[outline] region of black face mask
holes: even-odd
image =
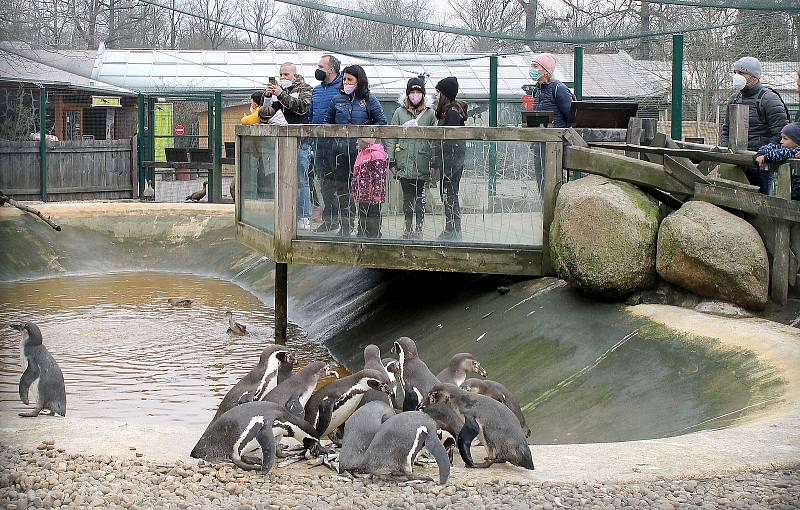
[[[315,79],[319,81],[323,81],[326,79],[327,75],[322,69],[317,69],[315,72]]]

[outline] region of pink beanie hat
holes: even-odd
[[[549,53],[541,53],[536,55],[532,58],[532,62],[538,63],[545,71],[552,76],[556,67],[556,60],[553,54]]]

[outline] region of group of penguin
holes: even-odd
[[[415,342],[406,336],[393,342],[392,351],[399,359],[382,359],[378,346],[370,345],[364,349],[364,368],[350,376],[338,378],[316,390],[319,379],[325,375],[337,375],[324,362],[313,362],[292,374],[295,358],[285,346],[269,345],[262,351],[258,364],[225,395],[214,417],[192,451],[190,456],[212,462],[232,462],[243,469],[271,471],[277,457],[285,457],[280,466],[306,458],[310,462],[324,464],[338,472],[362,475],[404,477],[410,480],[425,480],[411,474],[414,464],[421,461],[423,448],[438,466],[440,483],[445,484],[449,476],[455,447],[468,468],[484,468],[503,461],[532,471],[534,466],[527,438],[531,434],[519,406],[504,385],[487,379],[466,379],[469,372],[487,375],[480,363],[470,353],[460,353],[453,356],[447,368],[435,376],[419,356]],[[480,463],[473,462],[470,447],[476,439],[486,448],[486,459]],[[300,445],[290,448],[280,443],[283,437],[293,437]],[[331,439],[331,444],[321,445],[324,435]],[[401,413],[397,408],[402,390]],[[260,458],[254,454],[260,448]]]

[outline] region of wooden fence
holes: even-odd
[[[53,142],[47,142],[47,174],[46,189],[51,201],[134,198],[136,191],[136,179],[135,146],[132,139],[98,140]],[[0,189],[18,200],[41,200],[41,189],[38,141],[0,141]]]

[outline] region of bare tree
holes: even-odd
[[[275,3],[268,0],[247,0],[242,2],[239,8],[242,22],[246,27],[253,29],[260,33],[246,32],[246,36],[249,42],[250,47],[257,49],[262,49],[266,48],[271,40],[262,34],[268,32],[273,28],[276,23],[275,17],[276,13],[276,8]]]
[[[195,43],[202,49],[210,49],[215,50],[220,49],[233,38],[234,28],[224,24],[233,22],[236,16],[234,6],[224,0],[193,0],[192,9],[203,17],[193,17],[188,25],[189,31],[193,37]]]
[[[523,7],[517,0],[498,0],[487,4],[481,0],[466,0],[462,1],[447,0],[454,11],[454,16],[469,28],[480,31],[507,33],[520,33],[522,28],[522,20],[524,16]],[[505,50],[521,46],[521,44],[493,39],[474,37],[470,37],[469,50],[479,52]]]

